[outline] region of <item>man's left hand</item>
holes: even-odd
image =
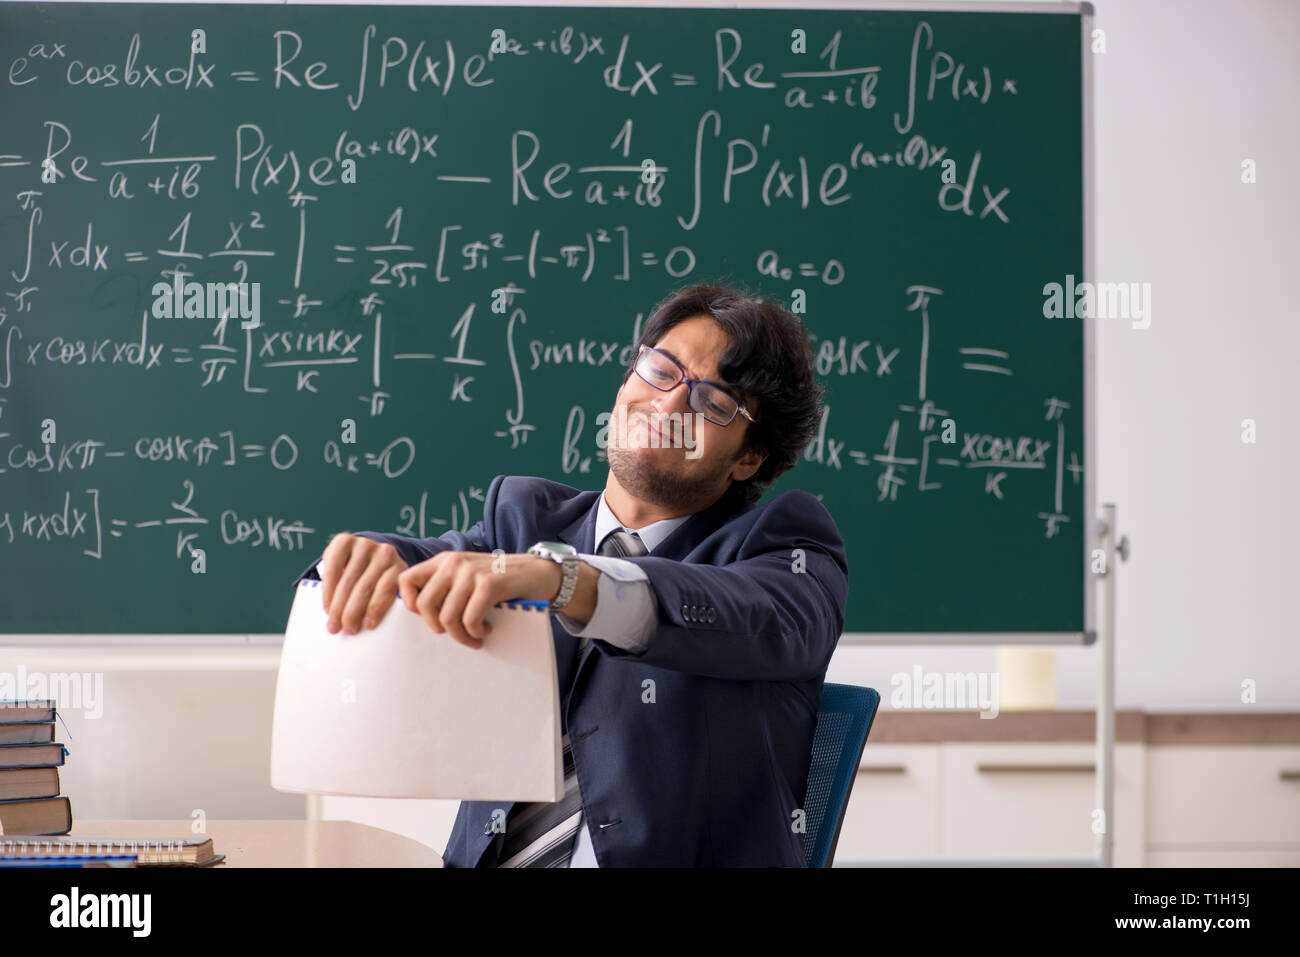
[[[518,599],[553,601],[562,584],[561,566],[549,559],[529,554],[492,554],[462,551],[443,551],[426,560],[411,566],[398,575],[399,595],[407,608],[419,614],[434,632],[447,634],[462,644],[478,649],[491,626],[484,620],[488,610],[499,602]]]

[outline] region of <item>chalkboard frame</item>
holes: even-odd
[[[1083,536],[1082,570],[1084,631],[1043,632],[843,633],[840,645],[1091,645],[1097,641],[1096,580],[1090,570],[1091,558],[1102,536],[1096,496],[1096,435],[1095,318],[1083,318],[1083,328]],[[856,11],[1051,14],[1080,17],[1081,70],[1083,237],[1083,280],[1094,281],[1096,260],[1095,239],[1095,158],[1093,74],[1089,42],[1095,10],[1091,2],[1068,3],[954,2],[866,2],[795,8],[784,2],[738,2],[673,4],[676,9],[782,10],[805,9]],[[284,638],[280,633],[129,634],[119,633],[0,633],[0,648],[87,647],[140,646],[162,650],[199,649],[215,646],[252,649],[279,646]],[[539,0],[479,0],[476,6],[563,7],[609,7],[598,0],[568,0],[562,3]],[[618,7],[662,7],[655,0],[623,0]],[[419,6],[466,6],[453,0],[424,0]],[[301,6],[343,5],[331,0],[318,0]]]

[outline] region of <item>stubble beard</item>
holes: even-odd
[[[722,460],[712,472],[688,475],[675,457],[667,465],[653,460],[654,449],[634,448],[626,449],[611,443],[605,449],[610,469],[622,488],[632,496],[660,507],[677,510],[698,510],[702,501],[712,497],[735,462]],[[683,466],[686,460],[683,449],[676,449],[682,456],[680,461]]]

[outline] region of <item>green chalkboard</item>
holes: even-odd
[[[7,633],[270,633],[283,629],[293,579],[337,531],[371,529],[429,536],[479,520],[484,490],[497,473],[544,475],[586,489],[605,485],[595,417],[610,407],[634,336],[654,305],[678,286],[705,280],[735,283],[803,311],[828,397],[822,431],[774,491],[800,487],[822,497],[848,542],[851,594],[846,631],[909,635],[1004,632],[1078,636],[1087,630],[1087,331],[1080,319],[1044,318],[1044,285],[1084,277],[1084,13],[385,6],[58,4],[0,3],[0,569],[0,619]],[[155,316],[156,282],[258,283],[259,320]]]

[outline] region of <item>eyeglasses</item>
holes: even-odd
[[[754,419],[729,392],[714,384],[689,378],[675,361],[667,355],[652,347],[641,345],[633,371],[641,378],[659,391],[670,391],[684,380],[688,386],[688,406],[707,420],[719,426],[728,426],[738,413],[753,423]]]

